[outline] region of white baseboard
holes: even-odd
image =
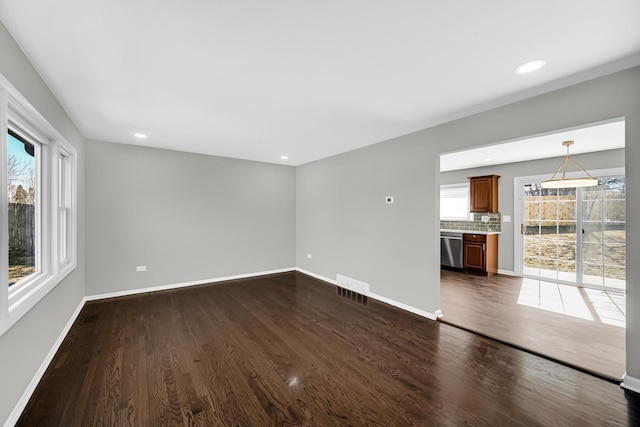
[[[514,271],[504,270],[498,269],[498,273],[500,274],[512,276],[516,276],[515,272]]]
[[[438,317],[437,314],[425,311],[409,305],[402,303],[374,293],[370,293],[369,297],[380,301],[401,309],[423,317],[427,318],[431,320],[437,320]]]
[[[625,373],[623,377],[623,382],[621,383],[621,387],[628,390],[638,393],[640,393],[640,379],[633,377],[632,377]]]
[[[329,283],[333,285],[339,286],[336,280],[333,280],[324,276],[299,268],[296,268],[295,270],[304,274],[311,276],[315,278]]]
[[[79,304],[63,329],[47,355],[43,361],[25,390],[7,419],[4,425],[6,427],[11,427],[15,425],[27,404],[58,350],[71,328],[73,324],[79,315],[87,300],[86,298],[83,298]]]
[[[143,293],[166,290],[175,289],[184,287],[201,285],[224,281],[248,278],[293,271],[296,269],[294,267],[281,269],[250,273],[231,276],[222,277],[199,280],[174,284],[170,284],[136,289],[109,293],[92,295],[86,297],[86,301],[91,301],[109,298],[132,295]]]
[[[436,313],[431,313],[417,308],[391,299],[378,294],[372,293],[371,292],[366,296],[385,303],[420,316],[433,320],[437,320],[437,318],[442,316],[441,311],[437,309]],[[336,281],[315,273],[310,272],[300,268],[296,268],[295,270],[318,279],[334,285],[339,286]]]

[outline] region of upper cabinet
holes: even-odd
[[[498,179],[501,177],[497,175],[486,175],[488,176],[469,177],[470,183],[470,212],[475,213],[498,213]]]

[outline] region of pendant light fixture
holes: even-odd
[[[569,153],[569,147],[574,144],[574,141],[565,141],[561,144],[567,148],[567,153],[565,158],[551,178],[542,182],[542,188],[571,188],[595,186],[598,186],[598,179],[594,178],[581,166],[574,160],[571,157]],[[579,169],[583,171],[586,176],[579,178],[570,178],[566,177],[567,168],[570,161],[574,163]],[[562,174],[560,178],[556,178],[556,177],[562,169]]]

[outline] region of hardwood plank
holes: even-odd
[[[446,270],[441,271],[441,304],[444,316],[443,321],[535,352],[613,380],[620,380],[625,371],[625,332],[623,328],[603,323],[595,315],[593,321],[518,304],[523,278],[501,275],[488,278]],[[586,307],[594,311],[592,305],[586,304]]]
[[[376,301],[362,304],[337,295],[335,287],[299,273],[294,272],[87,303],[21,416],[18,425],[185,425],[202,426],[233,425],[510,425],[632,425],[639,422],[637,395],[626,393],[614,384],[451,326],[422,318]]]

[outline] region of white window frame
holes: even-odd
[[[440,220],[459,221],[469,221],[470,219],[469,207],[470,189],[469,182],[464,183],[446,184],[440,185]],[[443,196],[443,192],[452,191],[461,191],[466,190],[466,198],[467,202],[465,211],[461,212],[461,216],[443,216],[442,214],[443,198],[446,198],[447,198],[446,194]]]
[[[59,169],[58,172],[58,183],[57,187],[58,195],[58,220],[59,238],[58,247],[59,251],[58,256],[59,268],[63,268],[71,262],[72,243],[75,239],[70,231],[72,229],[71,224],[73,208],[72,203],[74,199],[72,192],[72,183],[74,179],[75,164],[74,163],[76,157],[61,147],[57,160]]]
[[[0,228],[0,242],[3,254],[7,254],[8,242],[8,214],[7,171],[7,136],[9,127],[30,142],[35,142],[39,156],[37,175],[38,183],[36,209],[36,250],[39,251],[36,257],[36,272],[24,278],[9,288],[8,283],[8,255],[0,257],[0,336],[4,333],[43,298],[50,291],[77,267],[77,152],[74,148],[4,77],[0,74],[0,131],[3,135],[0,141]],[[66,233],[59,221],[61,207],[67,212]],[[61,157],[68,167],[65,176],[61,176],[59,170]],[[61,260],[60,239],[65,239],[66,256]]]
[[[8,127],[23,140],[35,146],[36,172],[36,189],[35,212],[35,231],[34,235],[35,257],[35,265],[34,272],[15,283],[9,290],[9,298],[20,293],[38,279],[42,272],[43,266],[42,261],[44,258],[43,248],[46,248],[46,244],[48,225],[42,219],[43,206],[46,213],[46,206],[48,199],[46,194],[42,192],[43,182],[42,177],[48,166],[42,163],[43,155],[48,152],[47,147],[23,130],[21,125],[16,124],[10,116]],[[5,152],[7,147],[4,147]]]

